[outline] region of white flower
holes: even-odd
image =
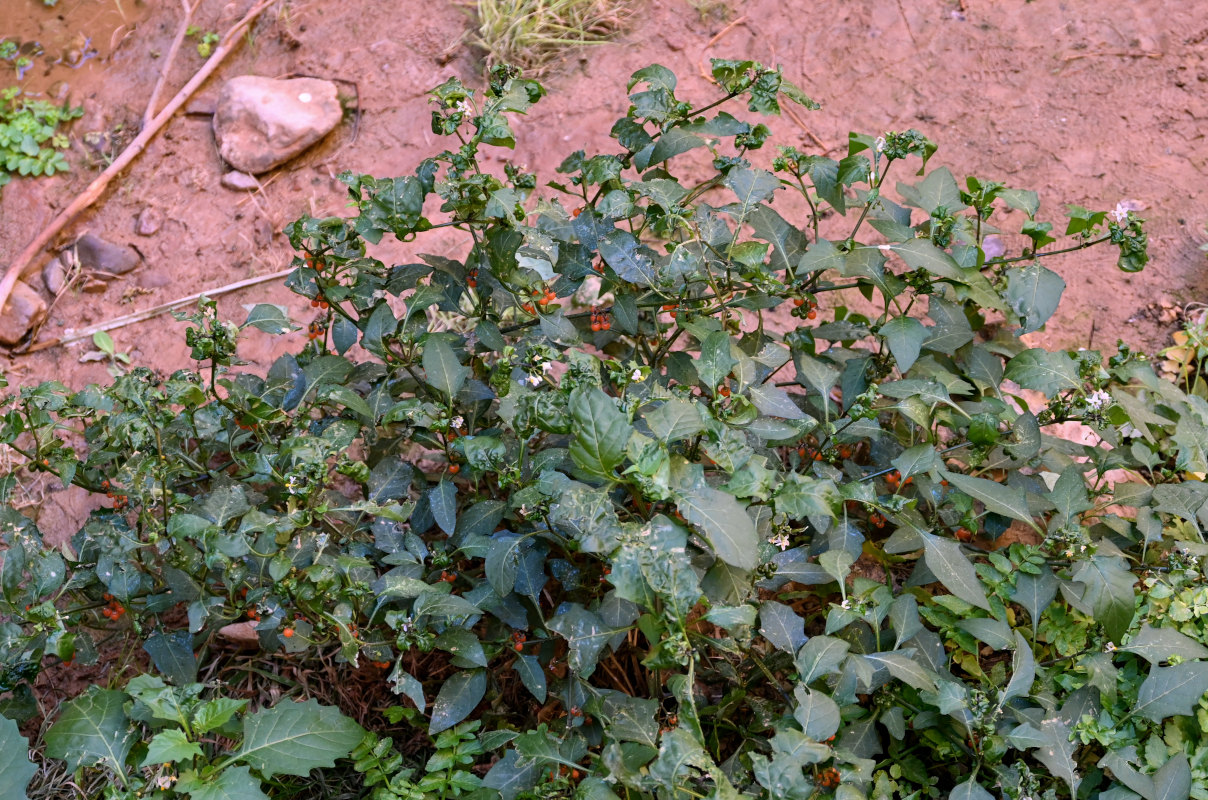
[[[630,382],[638,382],[642,380],[642,374],[641,369],[635,369],[630,377]]]
[[[844,599],[841,604],[841,607],[846,610],[850,610],[852,607],[852,603],[850,599]]]
[[[543,372],[548,374],[553,368],[553,361],[543,361],[540,366]]]
[[[163,791],[170,789],[177,780],[177,777],[173,775],[161,775],[156,778],[156,784],[157,788]]]
[[[464,420],[463,416],[459,415],[450,420],[450,426],[454,428],[460,428],[464,426]]]
[[[1106,391],[1100,390],[1096,390],[1087,397],[1085,401],[1087,408],[1093,411],[1097,411],[1109,406],[1112,402],[1112,398]]]
[[[782,532],[769,538],[769,543],[777,546],[782,551],[786,550],[790,545],[790,540],[787,533]]]
[[[524,380],[531,386],[536,387],[541,383],[542,379],[540,375],[528,375]]]
[[[1124,202],[1120,202],[1113,211],[1109,212],[1109,213],[1117,223],[1123,223],[1127,220],[1129,211]]]
[[[1117,648],[1115,644],[1111,642],[1109,642],[1104,646],[1103,651],[1106,653],[1110,653],[1115,652]]]
[[[875,143],[875,148],[877,153],[883,153],[886,143],[886,139],[882,136],[876,138]]]

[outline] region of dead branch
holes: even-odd
[[[155,116],[155,111],[160,95],[172,69],[179,50],[186,36],[191,21],[193,9],[188,0],[181,0],[183,14],[175,37],[167,54],[163,68],[150,95],[143,117],[143,125],[144,129],[150,125]]]
[[[223,37],[209,59],[156,117],[140,133],[127,147],[117,159],[19,253],[7,269],[0,283],[0,314],[4,308],[15,284],[28,264],[77,216],[99,199],[111,181],[134,160],[177,111],[211,75],[238,43],[243,30],[276,0],[260,0]]]

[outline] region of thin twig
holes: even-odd
[[[163,68],[150,95],[143,117],[143,127],[145,128],[150,125],[155,116],[155,111],[161,93],[170,73],[176,57],[185,37],[190,24],[193,10],[188,0],[181,0],[183,14],[175,37],[167,54]]]
[[[803,131],[811,140],[815,144],[822,150],[824,154],[834,148],[830,148],[816,135],[811,130],[794,110],[785,103],[781,108]]]
[[[702,58],[709,49],[734,28],[747,21],[747,16],[743,15],[727,25],[707,42],[701,52]],[[703,78],[710,83],[716,83],[704,66],[703,60],[698,60],[698,68]]]
[[[1162,57],[1162,52],[1146,51],[1085,51],[1064,56],[1062,60],[1066,63],[1082,58],[1099,57],[1147,58],[1157,59]]]
[[[211,75],[238,43],[242,31],[276,0],[260,0],[247,14],[226,33],[209,59],[156,117],[140,133],[111,165],[103,172],[16,256],[0,281],[0,314],[4,308],[16,283],[27,265],[77,216],[99,199],[111,181],[134,160],[177,111]]]
[[[196,293],[138,312],[126,315],[77,331],[68,332],[65,336],[31,345],[27,350],[13,352],[13,355],[24,355],[90,338],[97,332],[109,331],[154,318],[186,304],[194,302],[203,297],[213,298],[245,288],[285,277],[292,272],[293,268],[254,277],[216,288]]]

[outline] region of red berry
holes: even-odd
[[[801,298],[794,298],[792,302],[795,307],[800,307],[805,304],[805,300]]]
[[[448,473],[456,475],[460,470],[460,465],[456,463],[451,463],[448,468]]]
[[[288,627],[283,629],[282,633],[283,637],[287,638],[291,638],[294,636],[295,632],[293,628]]]
[[[817,312],[813,310],[810,310],[807,315],[807,318],[814,321],[817,317]]]

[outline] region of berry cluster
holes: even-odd
[[[611,329],[611,315],[609,310],[600,308],[594,305],[591,308],[591,320],[590,327],[593,332],[608,331]]]
[[[521,630],[514,630],[511,635],[513,649],[518,652],[522,651],[526,641],[527,637],[525,632]]]
[[[326,309],[330,308],[329,302],[321,297],[318,297],[311,300],[310,304],[312,308]]]
[[[121,510],[125,508],[128,502],[128,496],[115,492],[108,479],[102,481],[102,488],[106,490],[106,496],[113,501],[115,510]]]
[[[308,340],[313,341],[321,338],[325,335],[326,327],[324,320],[320,318],[309,323],[308,328]]]
[[[126,613],[126,608],[109,593],[105,593],[102,598],[109,603],[101,612],[103,616],[113,621],[117,621],[120,617]]]
[[[467,275],[466,284],[468,288],[475,289],[477,286],[477,280],[479,272],[477,268],[473,268],[468,271]]]
[[[894,493],[898,492],[901,487],[909,485],[913,483],[913,476],[907,476],[903,482],[900,472],[896,469],[886,475],[886,480],[889,487]]]
[[[824,788],[837,788],[841,782],[841,775],[837,769],[833,767],[829,767],[824,770],[817,776],[818,784]]]
[[[792,300],[794,308],[792,312],[792,316],[806,318],[810,320],[815,320],[818,314],[817,311],[818,304],[813,298],[807,297],[799,297]]]

